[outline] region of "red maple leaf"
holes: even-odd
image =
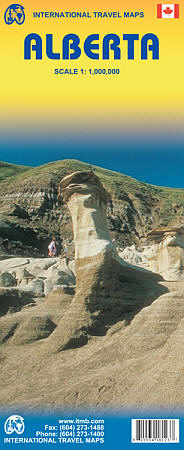
[[[162,11],[165,12],[163,13],[170,15],[173,11],[170,7],[166,7],[166,9]]]

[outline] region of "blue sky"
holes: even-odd
[[[132,136],[127,133],[121,135],[105,134],[81,134],[70,136],[63,132],[63,133],[53,136],[44,134],[36,135],[31,133],[23,137],[15,134],[13,139],[5,137],[1,141],[0,160],[18,164],[37,166],[52,161],[64,159],[76,159],[129,175],[141,181],[156,185],[184,188],[184,153],[183,136],[177,137],[173,135],[165,136],[154,135]]]

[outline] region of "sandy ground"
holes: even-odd
[[[48,318],[56,327],[62,315],[69,306],[72,298],[66,295],[62,298],[56,296],[48,301],[38,300],[36,306],[31,306],[19,312],[4,315],[0,319],[1,336],[8,328],[12,330],[0,345],[0,405],[12,407],[18,405],[28,409],[49,407],[49,409],[72,407],[110,407],[123,409],[131,407],[146,408],[152,406],[169,407],[184,407],[184,283],[162,283],[168,292],[158,298],[149,306],[143,307],[128,325],[122,320],[111,326],[105,336],[92,336],[85,346],[52,354],[49,350],[49,337],[44,335],[45,331],[48,326]],[[39,336],[34,342],[24,343],[25,333],[31,336]],[[40,317],[36,324],[35,330],[33,317]]]

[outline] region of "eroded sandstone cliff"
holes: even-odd
[[[72,221],[65,203],[58,199],[58,188],[61,178],[76,171],[84,171],[93,169],[94,173],[98,176],[106,189],[111,195],[111,200],[108,205],[107,212],[108,226],[111,236],[116,238],[119,247],[123,249],[128,245],[144,243],[147,233],[156,227],[172,225],[179,226],[184,222],[183,212],[184,208],[183,190],[177,189],[162,188],[139,182],[125,175],[96,167],[75,160],[66,160],[48,164],[35,168],[24,168],[6,164],[0,165],[0,254],[27,256],[47,256],[47,248],[50,237],[55,236],[57,240],[58,252],[62,251],[63,240],[72,241]]]
[[[106,220],[106,209],[109,217],[109,210],[114,211],[115,205],[112,192],[111,199],[97,177],[90,171],[83,170],[78,173],[66,174],[60,185],[60,199],[56,193],[56,204],[60,218],[57,223],[62,220],[61,210],[65,208],[66,220],[66,232],[73,222],[76,257],[76,294],[60,289],[51,292],[46,297],[37,297],[32,301],[12,285],[10,294],[8,286],[0,289],[1,312],[0,323],[0,400],[1,406],[34,408],[66,408],[67,406],[84,408],[104,406],[113,408],[167,406],[176,407],[183,406],[184,391],[183,382],[184,359],[182,350],[184,343],[184,281],[166,281],[158,274],[134,265],[137,261],[125,262],[119,257],[116,246],[112,241],[113,234],[109,233]],[[149,205],[149,211],[153,213],[155,203],[151,203],[157,189],[148,191],[135,202],[137,185],[133,193],[119,192],[119,196],[124,195],[124,201],[131,197],[133,226],[129,216],[130,235],[124,228],[125,248],[128,237],[133,238],[133,227],[140,237],[143,229],[147,240],[144,220],[140,218],[140,208],[136,205]],[[172,253],[169,247],[182,248],[181,229],[178,223],[176,236],[174,224],[169,229],[155,232],[149,236],[153,241],[153,234],[162,239],[158,242],[150,242],[150,246],[159,244],[161,255],[159,265],[162,260],[162,251],[167,251],[168,261],[172,262]],[[44,276],[49,267],[38,267],[38,261],[30,260],[25,272],[16,273],[16,277],[24,275]],[[143,250],[134,246],[133,257],[140,262],[141,258],[148,270],[151,259],[142,256]],[[161,219],[157,207],[154,224],[166,226],[168,218],[165,209]],[[178,201],[174,207],[178,215],[181,205]],[[14,192],[20,188],[20,178],[14,186]],[[10,281],[7,275],[2,277],[2,284]],[[7,184],[3,182],[2,198],[5,193]],[[27,177],[21,180],[26,190]],[[61,179],[56,172],[57,188]],[[175,216],[171,214],[170,221],[174,221]],[[25,227],[25,218],[20,224]],[[13,215],[7,219],[12,223]],[[31,220],[29,226],[35,229]],[[44,173],[44,183],[48,182]],[[11,282],[15,283],[11,272]],[[112,221],[108,217],[108,225]],[[7,262],[3,259],[1,265]],[[72,217],[71,221],[68,206]]]

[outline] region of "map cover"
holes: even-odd
[[[1,0],[0,11],[1,52],[0,93],[0,319],[0,449],[24,448],[119,449],[149,444],[161,447],[167,444],[178,447],[184,443],[184,389],[183,385],[184,309],[184,260],[183,121],[184,117],[183,48],[184,43],[183,28],[184,12],[183,3],[157,3],[150,0],[77,2],[73,1],[25,0],[18,4]]]

